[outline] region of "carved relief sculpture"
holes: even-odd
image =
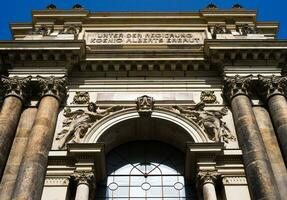
[[[154,108],[154,104],[155,102],[153,98],[146,95],[142,95],[144,96],[138,97],[136,102],[137,108],[139,115],[144,116],[150,116]]]
[[[63,128],[61,132],[57,134],[56,140],[58,140],[58,148],[61,149],[65,147],[66,143],[70,142],[71,143],[77,143],[81,142],[81,141],[86,134],[89,129],[95,122],[111,113],[119,110],[123,108],[122,106],[114,106],[104,109],[99,108],[95,103],[89,103],[88,108],[88,110],[84,110],[80,109],[73,111],[68,107],[67,106],[64,110],[64,117],[66,118],[63,122]]]
[[[77,91],[75,96],[74,96],[72,104],[88,104],[90,100],[90,97],[88,92],[85,92]]]
[[[65,24],[63,28],[60,32],[59,34],[72,34],[74,35],[74,39],[76,39],[80,32],[81,32],[82,28],[81,24]]]
[[[201,102],[209,104],[216,103],[218,103],[217,99],[214,93],[214,91],[202,91],[201,94],[200,98]]]
[[[228,114],[228,109],[225,107],[219,110],[204,110],[205,104],[202,102],[199,103],[192,107],[186,107],[186,108],[179,106],[172,106],[179,111],[179,113],[183,115],[189,119],[197,123],[204,131],[208,136],[210,140],[217,142],[223,142],[227,143],[231,140],[235,140],[235,138],[231,133],[230,129],[226,126],[226,123],[222,121],[222,117]]]
[[[45,36],[50,35],[53,31],[53,26],[49,25],[51,26],[45,25],[40,25],[42,26],[33,29],[31,33],[33,35],[40,35]]]

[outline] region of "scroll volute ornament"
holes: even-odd
[[[248,90],[250,86],[251,81],[253,76],[252,75],[246,76],[242,76],[236,75],[233,77],[224,77],[223,84],[224,85],[223,92],[226,99],[230,102],[232,98],[238,95],[248,95]]]
[[[258,78],[259,84],[261,88],[261,93],[264,97],[267,100],[274,95],[279,94],[284,95],[284,88],[286,88],[286,85],[287,77],[282,77],[273,75],[268,77],[265,77],[261,75],[258,75]]]
[[[22,78],[16,76],[12,77],[8,77],[2,76],[1,81],[3,85],[3,90],[4,96],[13,96],[17,97],[22,100],[20,101],[25,101],[28,96],[29,96],[31,83],[31,79],[32,77],[30,76]]]
[[[45,77],[37,76],[37,80],[38,80],[41,91],[42,97],[45,96],[53,96],[59,100],[61,102],[64,97],[66,94],[66,89],[67,79],[64,75],[64,77],[53,77],[55,76]]]

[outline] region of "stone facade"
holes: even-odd
[[[47,9],[32,12],[33,22],[11,24],[13,41],[0,41],[1,94],[0,133],[0,173],[1,177],[0,200],[89,200],[96,199],[97,187],[109,174],[107,167],[107,155],[119,146],[134,141],[161,141],[181,151],[185,155],[183,178],[196,190],[194,199],[216,200],[267,199],[284,199],[287,194],[287,156],[286,75],[287,41],[275,39],[278,28],[278,23],[262,22],[256,21],[256,11],[243,9],[239,4],[228,10],[220,10],[213,4],[198,12],[178,13],[93,13],[76,4],[72,10],[60,10],[51,4]],[[173,187],[181,190],[181,182]],[[150,185],[145,183],[143,189],[148,190]]]

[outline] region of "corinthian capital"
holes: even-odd
[[[30,86],[31,80],[32,77],[30,76],[22,78],[16,76],[12,77],[6,77],[2,76],[2,80],[4,96],[6,97],[9,96],[13,96],[17,97],[22,100],[20,101],[25,101],[29,93]]]
[[[272,96],[277,94],[284,95],[284,89],[286,86],[287,77],[281,77],[273,75],[268,77],[265,77],[261,75],[258,75],[259,85],[261,86],[261,90],[262,94],[266,99],[267,100]]]
[[[39,83],[41,91],[41,96],[53,96],[59,100],[60,102],[66,94],[66,87],[67,79],[66,77],[62,77],[58,78],[53,76],[47,77],[36,76]]]
[[[250,83],[252,79],[252,75],[246,76],[241,76],[237,75],[233,77],[225,77],[224,80],[224,86],[223,91],[224,95],[229,102],[233,97],[234,97],[241,94],[244,95],[248,95],[248,90]]]
[[[70,176],[79,184],[89,184],[93,181],[94,177],[94,173],[92,172],[81,171],[77,171],[75,172]]]
[[[218,177],[219,175],[217,171],[199,171],[198,174],[198,179],[199,183],[203,185],[207,183],[214,183]]]

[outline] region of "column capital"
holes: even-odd
[[[201,185],[203,185],[207,183],[211,183],[214,184],[214,183],[218,177],[219,175],[220,174],[216,171],[199,171],[197,175],[198,176],[198,180]]]
[[[41,95],[42,97],[47,96],[52,96],[56,98],[61,102],[66,94],[66,91],[67,77],[59,77],[51,76],[47,77],[37,76],[37,79],[39,83],[41,91]]]
[[[286,86],[287,77],[285,75],[284,77],[280,76],[273,75],[271,76],[266,76],[258,75],[258,79],[261,91],[262,94],[265,99],[266,100],[267,100],[274,95],[284,95],[284,90]]]
[[[248,89],[253,76],[252,75],[244,76],[236,75],[233,77],[225,76],[223,81],[224,85],[223,91],[224,95],[228,101],[231,101],[232,98],[238,95],[244,95],[248,96],[249,94],[249,93]]]
[[[85,184],[90,185],[90,184],[94,179],[94,173],[90,171],[76,171],[70,176],[79,184]]]
[[[23,102],[28,99],[26,98],[30,95],[29,94],[31,83],[32,76],[22,77],[15,76],[13,77],[8,77],[2,76],[1,79],[1,81],[3,85],[3,89],[4,97],[13,96],[17,97],[18,98]]]

